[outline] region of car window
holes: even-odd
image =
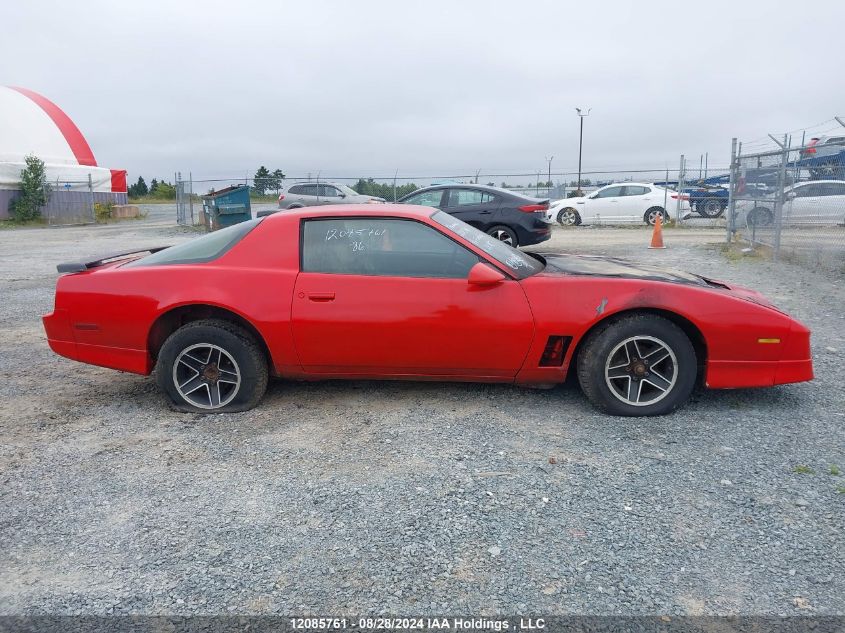
[[[334,186],[328,185],[319,185],[319,195],[326,197],[339,197],[340,193]]]
[[[478,204],[486,204],[495,201],[496,197],[490,193],[477,190],[465,189],[450,189],[449,207]]]
[[[826,139],[825,144],[839,144],[845,142],[845,137],[831,137],[831,138]]]
[[[815,183],[805,185],[794,188],[795,196],[799,198],[814,197],[824,195],[822,189],[822,185]]]
[[[434,207],[438,208],[441,206],[441,202],[444,191],[443,189],[438,189],[434,190],[425,191],[412,195],[404,200],[403,203],[417,205]]]
[[[157,252],[153,254],[125,264],[124,267],[140,267],[144,266],[199,263],[211,261],[221,256],[230,249],[259,224],[263,218],[236,224]]]
[[[311,185],[304,185],[302,189],[302,195],[315,196],[315,197],[320,195],[320,187],[315,184]]]
[[[622,195],[623,186],[616,186],[614,187],[609,187],[598,192],[595,197],[598,198],[602,198],[617,197]]]
[[[293,195],[302,195],[304,190],[304,186],[302,185],[294,185],[289,188],[288,192]]]
[[[643,186],[637,186],[629,185],[624,187],[623,196],[634,196],[645,195],[651,192],[650,188]]]
[[[446,278],[466,278],[472,266],[480,261],[478,257],[460,244],[419,221],[401,219],[372,217],[368,218],[339,218],[304,220],[301,269],[305,272],[401,277]]]
[[[544,270],[544,264],[523,252],[500,241],[447,213],[440,211],[432,214],[432,219],[473,244],[503,266],[520,280]]]

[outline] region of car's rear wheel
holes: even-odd
[[[685,333],[671,321],[654,315],[636,314],[614,320],[591,334],[579,354],[577,369],[578,379],[583,391],[592,404],[604,412],[624,416],[642,416],[661,415],[671,412],[686,402],[694,387],[697,374],[697,360],[694,348]]]
[[[569,226],[578,225],[582,222],[580,216],[576,210],[571,208],[565,208],[558,212],[557,219],[558,223],[564,226]]]
[[[644,221],[649,225],[653,226],[655,223],[658,216],[662,216],[662,223],[666,224],[668,217],[667,213],[663,208],[659,207],[653,207],[648,209],[644,215]]]
[[[747,216],[747,222],[748,226],[768,226],[772,224],[773,220],[773,214],[771,210],[765,207],[756,207],[749,212]]]
[[[243,411],[253,408],[260,400],[266,389],[268,378],[267,359],[253,337],[241,328],[226,321],[210,319],[188,323],[170,335],[160,349],[156,366],[157,382],[178,410],[210,413]]]
[[[707,218],[718,218],[724,211],[726,206],[721,200],[714,198],[710,198],[698,203],[696,209],[699,214],[700,215]]]
[[[503,225],[499,225],[493,227],[487,231],[488,235],[511,246],[516,247],[518,246],[518,239],[516,233],[508,227]]]

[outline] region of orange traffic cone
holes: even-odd
[[[662,213],[658,213],[656,217],[651,242],[649,249],[665,249],[666,247],[663,242],[662,229]]]

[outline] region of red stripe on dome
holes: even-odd
[[[79,129],[67,115],[55,104],[38,93],[25,88],[9,86],[10,89],[14,90],[27,97],[35,103],[47,114],[60,130],[79,164],[87,166],[97,166],[97,162],[89,145]]]

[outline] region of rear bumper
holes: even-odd
[[[544,222],[542,227],[528,229],[522,228],[518,231],[519,246],[524,246],[536,244],[549,240],[551,238],[552,230],[552,225],[548,224]]]
[[[73,330],[65,310],[58,309],[51,313],[43,316],[42,320],[50,348],[58,355],[77,361],[113,369],[145,375],[151,374],[152,366],[150,357],[146,350],[137,350],[81,343],[77,342],[73,334]]]

